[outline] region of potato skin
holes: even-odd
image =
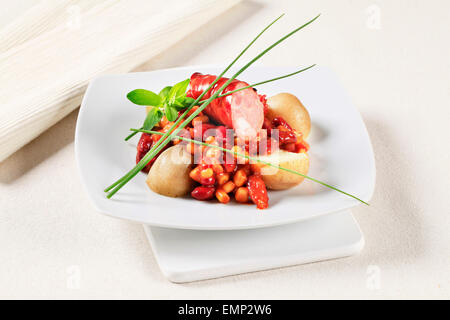
[[[309,168],[309,157],[307,153],[293,153],[282,150],[278,150],[270,155],[260,157],[261,160],[289,169],[294,170],[302,174],[307,175]],[[274,168],[266,165],[262,167],[261,174],[267,188],[273,190],[283,190],[291,188],[300,184],[304,179],[304,177],[279,169]]]
[[[307,110],[303,105],[299,99],[295,96],[289,93],[281,93],[274,96],[270,97],[267,101],[269,108],[267,113],[267,117],[271,120],[276,116],[280,116],[294,129],[299,132],[303,134],[303,138],[307,138],[310,132],[311,128],[311,123],[310,116]]]
[[[181,145],[177,145],[171,147],[163,152],[157,159],[152,166],[148,174],[146,182],[149,188],[153,191],[159,194],[170,197],[178,197],[186,195],[192,190],[193,184],[193,180],[189,177],[189,173],[192,168],[192,156],[186,152],[184,147]]]

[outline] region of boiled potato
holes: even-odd
[[[189,177],[189,173],[192,168],[192,157],[185,149],[182,145],[177,145],[169,148],[162,153],[156,160],[149,171],[146,182],[150,189],[159,194],[171,197],[177,197],[184,196],[192,190],[193,180]]]
[[[270,97],[267,101],[269,108],[267,116],[271,121],[274,117],[279,116],[283,118],[291,127],[302,134],[305,139],[307,138],[310,132],[311,126],[311,122],[309,113],[297,97],[289,93],[281,93],[274,96]]]
[[[309,167],[309,158],[307,153],[293,153],[282,150],[279,150],[269,155],[262,156],[258,159],[282,167],[293,170],[305,175],[307,174]],[[268,189],[277,190],[282,190],[291,188],[301,183],[304,179],[304,177],[279,169],[266,165],[262,165],[260,173]]]

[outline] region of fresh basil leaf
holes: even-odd
[[[185,92],[190,81],[190,79],[187,79],[174,85],[171,89],[168,95],[168,97],[166,101],[171,105],[173,105],[174,104],[176,99],[178,98],[182,98],[185,96]]]
[[[174,103],[176,96],[176,90],[175,86],[173,87],[172,87],[168,94],[166,99],[166,103],[170,104],[169,105]]]
[[[187,79],[181,82],[176,84],[174,87],[176,87],[176,98],[180,98],[185,96],[186,90],[190,82],[190,79]]]
[[[170,105],[167,105],[165,108],[165,114],[168,120],[170,121],[174,121],[176,120],[178,116],[178,112],[175,108]]]
[[[160,91],[159,95],[163,100],[167,99],[168,96],[170,91],[172,88],[172,86],[168,86],[164,88]]]
[[[163,116],[163,112],[158,108],[154,107],[148,113],[143,125],[143,129],[146,130],[152,130],[155,125],[160,121]]]
[[[186,105],[184,103],[184,99],[175,99],[174,103],[171,105],[179,110],[186,108]]]
[[[132,91],[127,94],[127,98],[132,102],[138,105],[151,106],[157,106],[160,104],[161,100],[160,96],[153,92],[143,89],[137,89]]]

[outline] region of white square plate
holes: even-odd
[[[145,183],[146,176],[142,173],[134,178],[111,199],[107,199],[103,190],[135,165],[135,148],[137,137],[128,143],[123,141],[130,128],[140,127],[145,116],[145,108],[134,105],[126,99],[126,93],[137,88],[146,88],[154,91],[187,78],[194,72],[217,74],[223,69],[216,67],[186,67],[151,72],[104,76],[93,80],[87,89],[80,111],[77,124],[75,143],[76,157],[82,181],[92,202],[98,211],[111,216],[130,220],[153,226],[184,229],[217,230],[247,229],[279,225],[300,221],[359,205],[358,201],[322,186],[306,180],[298,187],[285,191],[269,191],[269,209],[261,211],[254,206],[231,203],[224,205],[214,202],[200,202],[190,198],[170,198],[159,195],[149,190]],[[372,197],[375,181],[375,168],[373,152],[366,128],[358,112],[332,73],[327,69],[316,67],[294,77],[267,84],[259,88],[259,92],[269,96],[282,92],[289,92],[297,96],[311,113],[312,130],[308,141],[311,145],[309,175],[357,196],[367,202]],[[289,73],[299,69],[290,67],[252,67],[238,78],[244,81],[252,83]]]

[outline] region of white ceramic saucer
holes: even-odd
[[[345,210],[305,221],[281,226],[248,230],[217,231],[183,230],[144,226],[145,230],[162,273],[172,282],[181,283],[221,277],[237,274],[264,270],[301,264],[344,257],[358,253],[364,247],[364,239],[359,227],[349,210]]]

